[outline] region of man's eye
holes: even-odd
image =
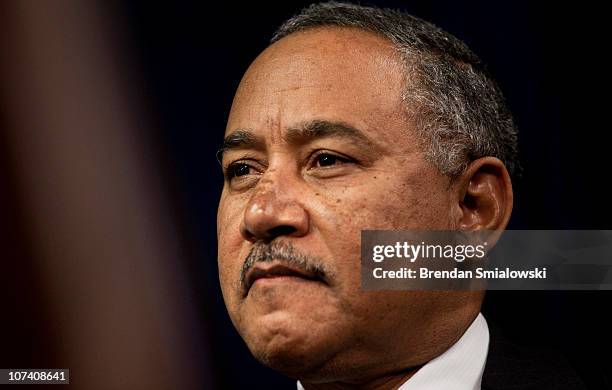
[[[251,172],[252,168],[248,165],[244,163],[235,163],[228,166],[228,167],[226,171],[226,175],[228,179],[231,179],[236,177],[245,176],[251,174]]]
[[[348,159],[335,155],[327,153],[322,153],[318,155],[317,155],[314,162],[317,167],[326,167],[335,165],[341,163],[345,163],[349,161]]]

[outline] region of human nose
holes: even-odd
[[[241,233],[245,239],[253,242],[259,240],[270,241],[280,236],[300,237],[308,233],[309,227],[309,216],[307,211],[299,201],[299,194],[295,191],[290,191],[291,183],[280,177],[263,179],[258,184],[259,188],[247,205],[241,225]]]

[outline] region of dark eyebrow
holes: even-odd
[[[350,125],[344,122],[321,120],[313,120],[300,124],[299,126],[288,129],[284,137],[288,142],[292,143],[307,142],[318,138],[331,137],[344,138],[368,148],[375,149],[380,149],[380,146],[361,131]]]
[[[312,120],[300,124],[296,127],[288,128],[283,138],[290,143],[303,143],[311,141],[318,138],[331,137],[344,138],[371,150],[380,150],[380,146],[361,131],[350,125],[344,122],[339,121],[317,120]],[[221,147],[218,151],[216,156],[218,161],[221,163],[224,152],[229,150],[242,149],[265,149],[265,139],[255,135],[251,130],[239,129],[225,137]]]
[[[257,149],[261,149],[264,147],[265,143],[263,139],[253,134],[253,132],[249,130],[236,130],[224,138],[221,148],[217,152],[216,156],[218,161],[221,163],[222,157],[224,152],[228,150],[239,149],[246,149],[250,148]]]

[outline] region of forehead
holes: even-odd
[[[296,124],[318,119],[346,122],[365,131],[377,132],[376,137],[383,137],[386,133],[406,130],[406,118],[402,103],[402,94],[405,83],[402,60],[390,41],[371,33],[352,28],[325,27],[291,34],[268,47],[251,65],[243,78],[234,99],[227,127],[226,134],[241,128],[264,135],[274,129],[281,131]]]

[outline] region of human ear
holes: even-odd
[[[494,157],[483,157],[472,162],[468,167],[456,180],[456,205],[457,213],[456,226],[461,230],[504,230],[510,218],[513,204],[513,195],[512,186],[509,174],[503,162]]]

